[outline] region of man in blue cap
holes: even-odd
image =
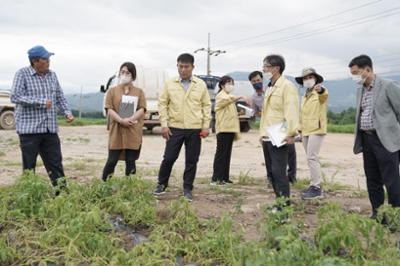
[[[35,170],[37,156],[40,155],[42,159],[53,186],[58,186],[58,179],[65,176],[63,171],[60,141],[58,136],[57,115],[57,110],[63,114],[68,122],[72,122],[74,118],[69,108],[57,78],[55,72],[49,70],[50,58],[55,53],[50,53],[42,46],[35,46],[28,50],[28,54],[30,65],[17,71],[15,75],[12,87],[11,101],[16,104],[16,130],[19,137],[23,163],[23,170]]]

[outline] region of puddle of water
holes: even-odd
[[[134,245],[137,245],[143,242],[148,241],[148,238],[142,234],[138,232],[132,227],[124,223],[123,219],[121,216],[117,216],[110,219],[115,231],[117,231],[115,232],[125,233],[132,236],[132,240]]]

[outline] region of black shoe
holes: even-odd
[[[229,184],[233,184],[233,181],[229,180],[225,180],[221,182],[224,182],[222,183]]]
[[[187,202],[192,202],[193,200],[193,196],[191,190],[185,189],[184,190],[184,195],[183,195],[185,199],[189,201]]]
[[[307,190],[303,192],[301,196],[303,200],[314,199],[318,199],[322,198],[322,192],[321,188],[314,186],[310,186]]]
[[[213,181],[209,184],[212,186],[221,186],[225,185],[225,182],[221,181]]]
[[[160,195],[164,194],[166,189],[166,186],[162,185],[163,184],[158,184],[156,188],[153,192],[153,194],[157,196]]]
[[[297,179],[294,177],[290,177],[288,178],[290,183],[293,184],[297,182]]]

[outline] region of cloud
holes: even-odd
[[[268,53],[276,52],[285,56],[287,64],[287,74],[297,75],[304,66],[314,65],[329,78],[347,77],[347,63],[352,57],[361,53],[366,53],[372,56],[389,55],[395,56],[400,45],[399,30],[400,19],[398,15],[305,38],[282,42],[275,40],[290,38],[302,32],[307,32],[365,16],[396,7],[396,0],[377,1],[373,4],[335,17],[298,27],[292,26],[317,18],[322,17],[361,5],[366,2],[361,0],[319,1],[315,0],[297,1],[284,0],[272,2],[259,0],[245,1],[212,0],[198,1],[179,0],[163,1],[150,0],[144,1],[117,0],[119,1],[94,0],[77,2],[41,0],[34,1],[22,0],[20,1],[6,1],[0,11],[0,30],[1,48],[0,61],[5,63],[0,65],[0,86],[8,89],[11,85],[14,73],[20,68],[28,64],[26,52],[29,48],[40,43],[56,54],[51,60],[51,68],[56,71],[63,86],[67,92],[79,91],[81,86],[87,91],[95,91],[125,61],[131,61],[139,65],[166,69],[172,75],[176,74],[176,57],[183,52],[191,52],[207,45],[207,33],[211,32],[211,44],[213,49],[222,49],[228,52],[212,59],[211,69],[213,74],[221,75],[233,71],[240,70],[249,71],[261,68],[262,60]],[[204,75],[206,68],[206,53],[196,53],[196,72]],[[382,61],[382,66],[376,68],[386,72],[399,71],[399,66]],[[259,38],[253,38],[243,42],[234,41],[268,32],[273,32]],[[275,31],[284,28],[289,29],[279,32]]]

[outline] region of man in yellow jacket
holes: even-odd
[[[158,176],[158,185],[154,192],[155,196],[165,193],[173,165],[179,155],[182,145],[185,144],[185,167],[183,179],[184,197],[189,201],[193,200],[192,192],[194,179],[196,174],[197,164],[201,148],[201,137],[207,137],[209,133],[209,129],[211,117],[211,103],[206,84],[200,79],[192,75],[194,67],[194,57],[190,54],[185,53],[180,55],[177,60],[177,65],[179,76],[167,81],[159,98],[159,105],[158,105],[162,130],[162,135],[166,140],[166,145],[163,160],[161,164]]]
[[[272,177],[272,186],[277,197],[284,197],[288,199],[290,195],[289,181],[286,172],[289,150],[288,145],[294,144],[294,138],[297,134],[299,123],[299,96],[298,91],[292,82],[281,76],[285,68],[285,62],[283,57],[279,55],[268,55],[264,60],[263,64],[264,78],[270,81],[268,87],[264,101],[260,123],[260,138],[264,151],[265,156],[265,164],[270,166]],[[286,138],[284,139],[285,145],[279,147],[274,145],[271,141],[267,133],[267,127],[283,123],[286,127]]]

